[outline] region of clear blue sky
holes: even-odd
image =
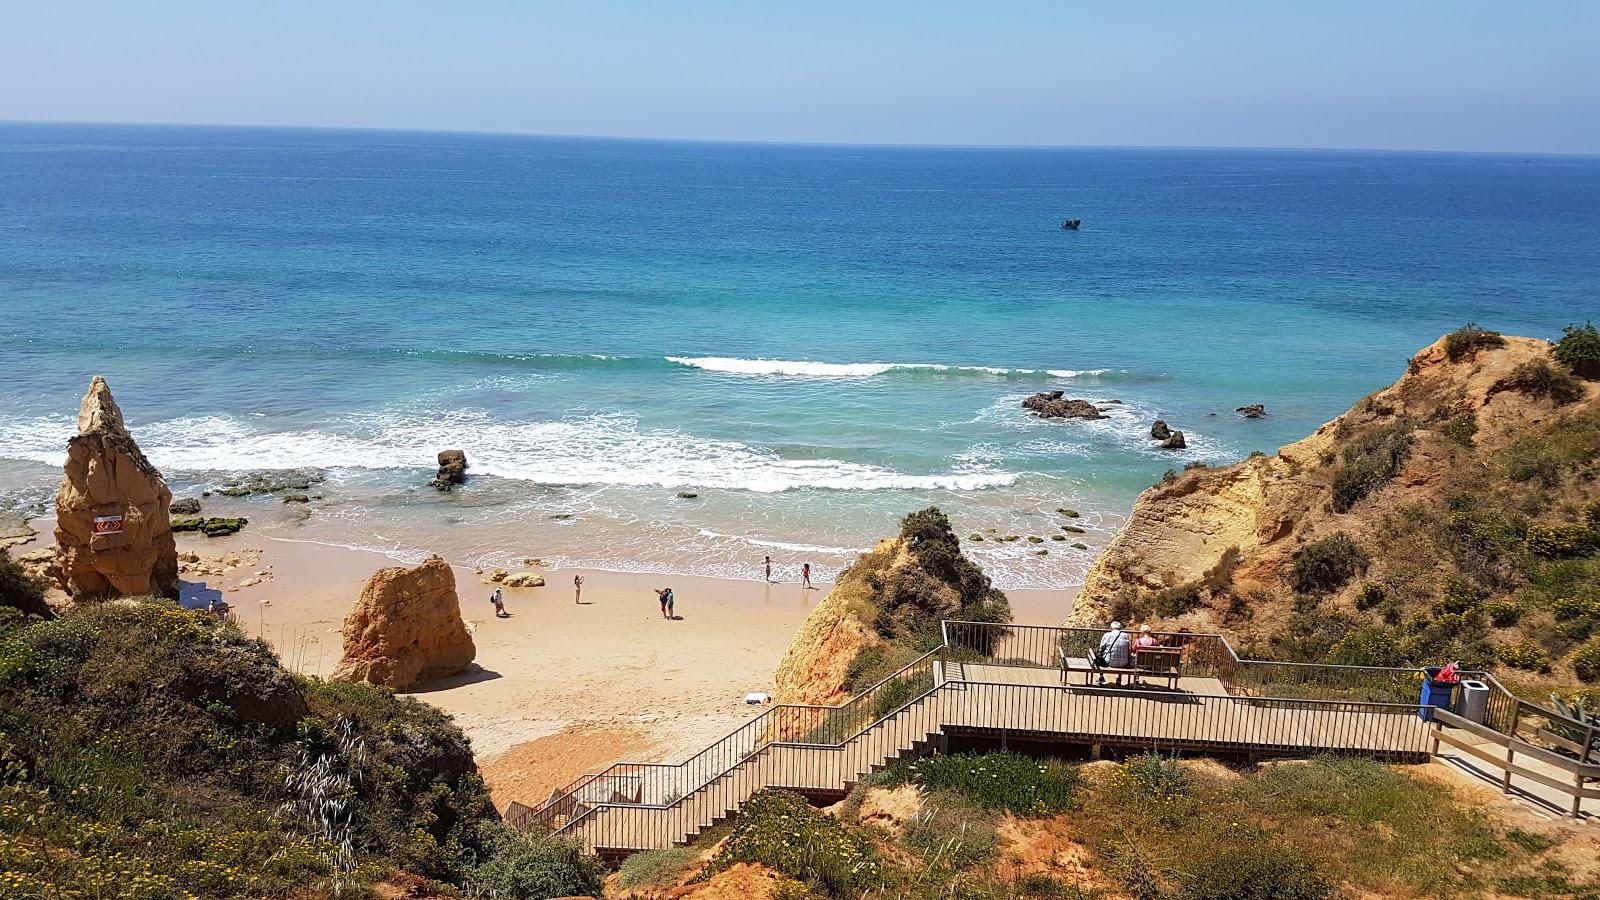
[[[20,0],[6,5],[0,30],[0,119],[280,124],[787,141],[1410,148],[1600,153],[1600,0],[1387,0],[1148,2],[874,0],[787,2],[414,2],[410,0],[269,0],[265,2]]]

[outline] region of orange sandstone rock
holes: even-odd
[[[78,434],[69,440],[63,482],[57,494],[56,559],[62,589],[76,600],[120,596],[159,595],[174,599],[178,598],[178,564],[169,519],[170,492],[160,472],[145,457],[124,424],[123,416],[103,377],[95,376],[82,402],[78,419]]]
[[[429,680],[462,673],[475,657],[475,646],[462,618],[453,571],[443,559],[435,555],[416,568],[395,567],[378,570],[369,581],[343,625],[343,655],[332,676],[335,680],[365,681],[399,690],[413,689]]]

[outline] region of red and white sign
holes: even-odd
[[[94,518],[94,534],[115,534],[123,532],[124,526],[124,518],[121,514],[111,516],[98,516]]]

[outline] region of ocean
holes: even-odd
[[[271,497],[209,501],[208,511],[250,515],[259,534],[490,565],[539,556],[554,565],[759,578],[764,555],[788,578],[805,562],[830,575],[920,507],[942,507],[1002,588],[1074,586],[1142,491],[1171,467],[1224,463],[1295,440],[1399,375],[1412,352],[1464,322],[1547,338],[1600,312],[1600,157],[1241,150],[927,148],[706,143],[399,132],[10,123],[0,135],[0,516],[45,513],[80,398],[93,374],[106,375],[137,438],[180,496],[197,495],[244,471],[309,467],[326,473],[320,500],[292,508]],[[1103,421],[1041,422],[1019,407],[1024,396],[1054,388],[1107,406]],[[473,479],[448,495],[427,487],[437,451],[466,449]],[[1157,417],[1187,434],[1188,450],[1160,450],[1147,436]],[[1234,408],[1265,403],[1268,417],[1247,421]]]

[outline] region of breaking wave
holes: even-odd
[[[932,373],[985,375],[1006,378],[1072,378],[1105,374],[1107,370],[1037,369],[950,365],[927,363],[833,363],[799,360],[751,359],[732,357],[666,357],[667,361],[680,365],[717,373],[748,376],[835,379],[867,378],[893,373]]]

